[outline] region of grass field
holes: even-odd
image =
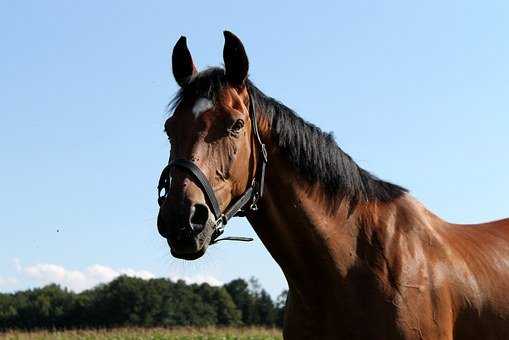
[[[281,331],[278,329],[254,328],[220,328],[210,327],[208,328],[176,328],[172,329],[160,328],[123,328],[107,330],[80,330],[54,331],[39,331],[31,332],[11,331],[4,333],[0,333],[0,339],[16,339],[23,340],[27,339],[48,340],[75,340],[82,339],[90,340],[94,339],[105,340],[118,340],[122,339],[135,340],[231,340],[237,339],[242,340],[263,340],[282,339]]]

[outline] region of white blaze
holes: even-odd
[[[196,117],[197,117],[202,113],[212,108],[213,106],[213,104],[211,100],[202,97],[197,100],[194,105],[192,111],[195,116]]]

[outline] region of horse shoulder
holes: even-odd
[[[407,339],[451,339],[453,330],[452,307],[450,296],[450,287],[441,283],[448,280],[446,268],[442,267],[441,258],[448,258],[438,231],[447,223],[431,213],[423,206],[409,195],[405,196],[383,207],[371,224],[366,227],[365,237],[368,241],[368,253],[364,255],[365,263],[377,278],[381,293],[384,297],[387,311],[392,314],[393,322],[402,338]]]

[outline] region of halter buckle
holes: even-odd
[[[250,205],[250,210],[252,211],[256,211],[258,210],[258,206],[257,204],[259,197],[259,196],[256,192],[252,199],[252,203]]]
[[[225,225],[227,224],[227,219],[225,215],[223,213],[216,221],[214,225],[214,229],[217,230],[223,230]]]

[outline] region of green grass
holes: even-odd
[[[225,328],[208,327],[204,328],[127,328],[91,330],[44,331],[25,332],[19,331],[9,331],[4,333],[0,333],[0,339],[39,340],[90,340],[94,339],[103,340],[118,340],[122,339],[135,340],[235,340],[265,340],[282,339],[281,331],[278,329],[254,328]]]

